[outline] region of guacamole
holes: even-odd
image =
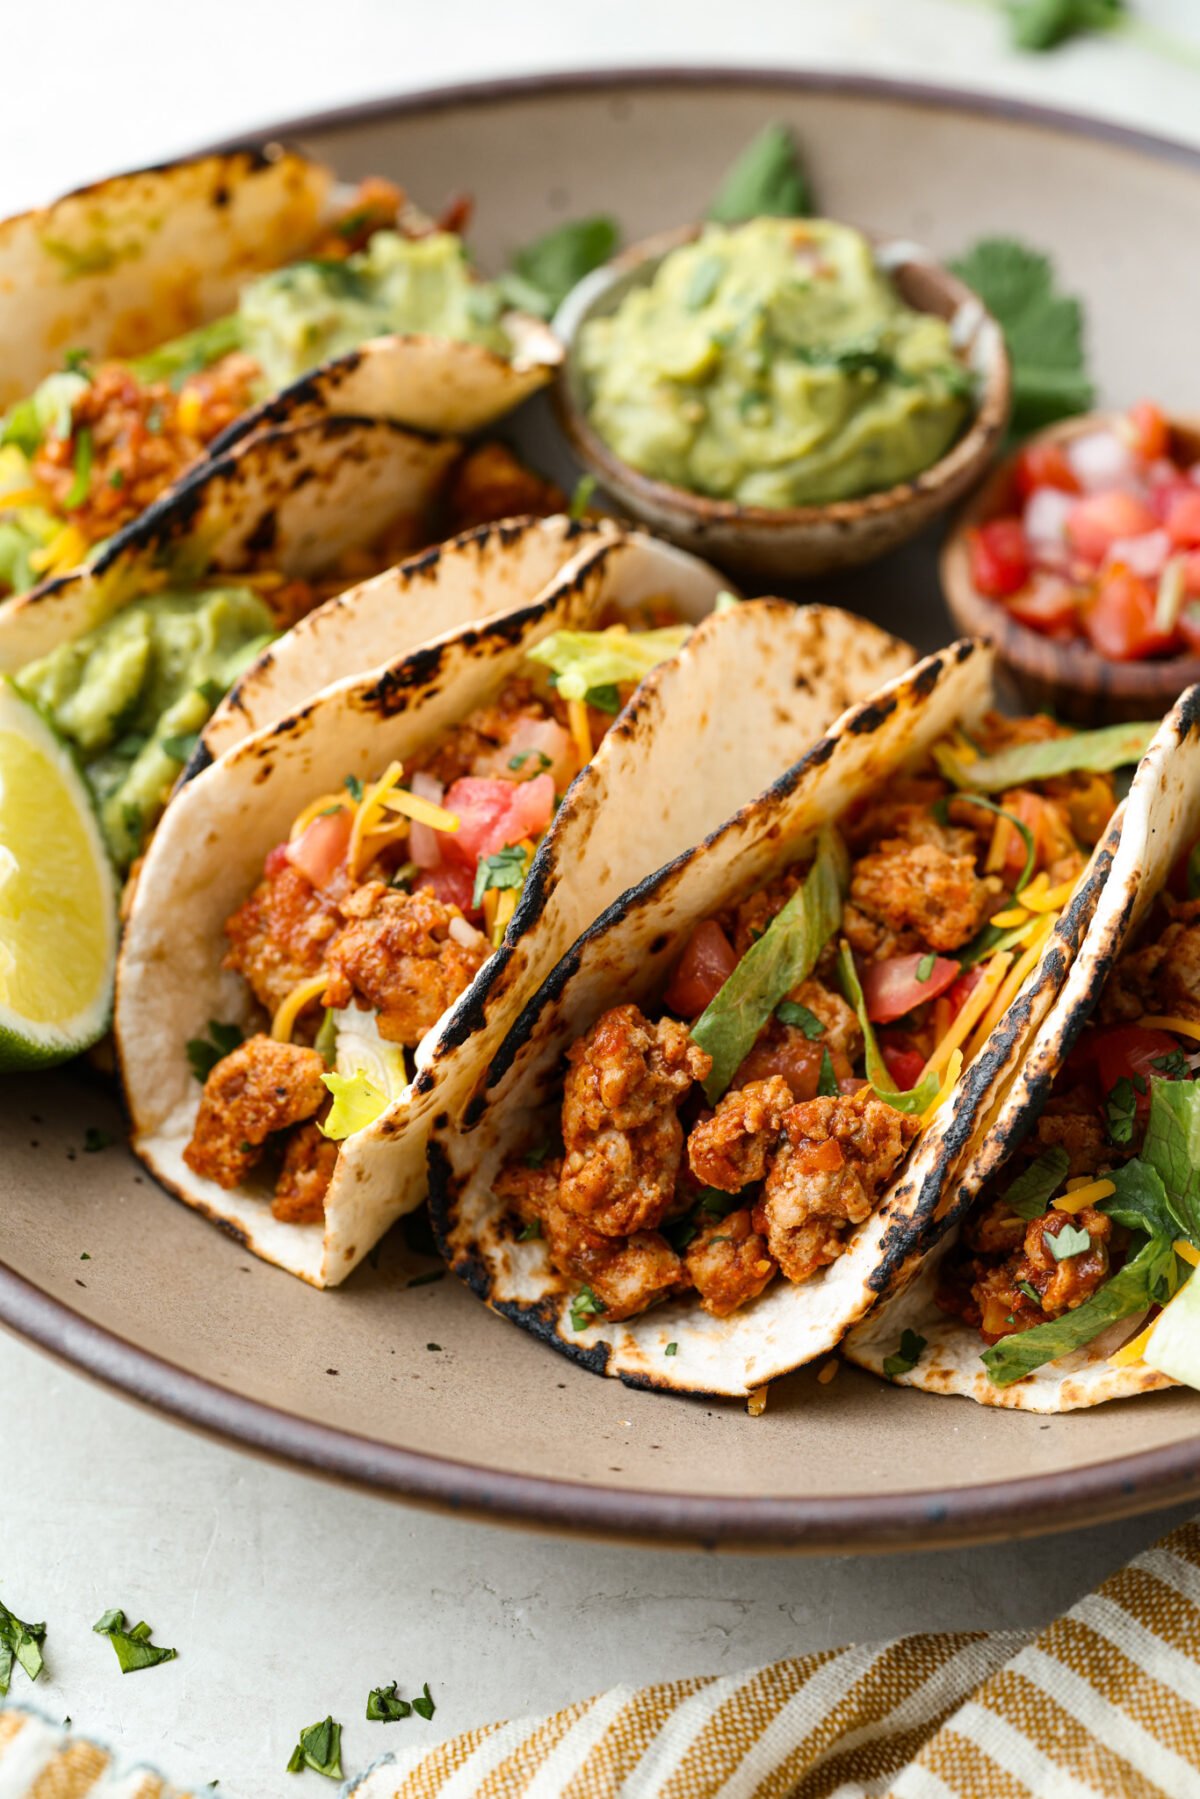
[[[579,335],[578,352],[591,424],[618,456],[645,474],[707,496],[765,508],[822,504],[884,489],[915,476],[941,457],[961,434],[971,412],[970,377],[955,357],[947,323],[904,305],[861,233],[830,221],[763,218],[733,229],[709,225],[698,240],[667,254],[648,283],[628,290],[612,314],[587,321]]]
[[[125,607],[91,631],[23,668],[16,683],[42,707],[76,751],[97,801],[104,834],[117,865],[124,871],[140,851],[199,733],[230,684],[275,632],[268,607],[248,588],[233,586],[162,591]]]
[[[496,289],[472,279],[460,239],[442,231],[412,240],[388,229],[376,232],[364,249],[341,261],[304,261],[260,277],[243,291],[240,300],[241,347],[259,362],[269,389],[282,387],[322,361],[353,349],[371,337],[391,333],[425,333],[444,338],[478,341],[506,356],[511,344],[497,322],[501,308]]]

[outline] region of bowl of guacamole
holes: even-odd
[[[735,566],[777,575],[808,575],[870,559],[912,535],[976,481],[999,448],[1008,417],[1009,375],[1002,334],[977,297],[915,246],[873,240],[852,226],[829,220],[769,218],[685,230],[638,246],[589,279],[565,304],[555,327],[570,341],[559,393],[560,414],[575,450],[608,491],[651,528]]]

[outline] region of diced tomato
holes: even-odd
[[[558,791],[564,791],[579,769],[579,753],[569,732],[555,720],[529,714],[518,714],[513,720],[503,740],[493,752],[477,759],[473,765],[476,773],[524,783],[543,773],[550,774]]]
[[[900,1018],[922,1003],[936,998],[952,986],[961,974],[960,964],[955,960],[938,956],[930,957],[914,953],[888,957],[867,966],[861,976],[868,1017],[872,1022],[887,1023]],[[933,965],[924,981],[919,978],[918,969],[929,960]]]
[[[1072,508],[1067,520],[1066,531],[1069,544],[1079,555],[1095,563],[1100,563],[1112,542],[1154,531],[1158,521],[1152,508],[1137,496],[1119,489],[1108,489],[1082,496]]]
[[[298,838],[287,846],[287,860],[318,889],[326,887],[345,860],[353,827],[353,810],[347,805],[314,818]]]
[[[553,778],[542,773],[524,784],[469,776],[456,780],[447,792],[442,804],[460,820],[457,832],[438,833],[443,860],[475,868],[479,861],[504,847],[542,835],[553,818],[555,794]]]
[[[424,869],[414,878],[413,889],[429,889],[439,900],[448,905],[457,905],[467,916],[476,916],[476,910],[473,905],[474,874],[472,870],[459,864],[443,863],[436,867]]]
[[[1108,1094],[1122,1078],[1142,1082],[1146,1093],[1138,1092],[1137,1103],[1139,1112],[1148,1111],[1150,1078],[1163,1075],[1163,1070],[1154,1066],[1155,1061],[1172,1055],[1179,1047],[1177,1040],[1169,1033],[1136,1025],[1120,1025],[1102,1028],[1092,1033],[1092,1049],[1101,1086]]]
[[[1035,630],[1050,636],[1071,636],[1076,633],[1080,591],[1059,577],[1035,572],[1029,583],[1007,601],[1008,609],[1017,620]]]
[[[275,879],[285,867],[290,865],[289,850],[289,844],[285,841],[275,846],[267,855],[264,865],[264,873],[267,879]]]
[[[1148,462],[1152,462],[1168,455],[1170,450],[1170,430],[1168,422],[1162,410],[1152,402],[1142,401],[1130,408],[1127,416],[1134,435],[1136,452]]]
[[[890,1074],[900,1091],[909,1091],[918,1084],[926,1059],[901,1036],[890,1036],[881,1032],[879,1042],[881,1052]]]
[[[980,966],[976,965],[964,971],[947,991],[946,996],[951,1009],[951,1018],[955,1017],[962,1008],[970,994],[982,978]]]
[[[1021,521],[1013,516],[993,520],[968,532],[968,549],[971,579],[978,592],[989,598],[1005,598],[1017,592],[1028,578],[1032,567],[1030,548]]]
[[[1170,652],[1175,647],[1176,633],[1162,631],[1156,623],[1156,592],[1149,584],[1120,565],[1116,565],[1102,574],[1093,600],[1084,607],[1082,615],[1085,630],[1093,645],[1100,654],[1113,661],[1134,661]]]
[[[1165,513],[1165,525],[1172,544],[1177,548],[1192,550],[1200,547],[1200,489],[1190,483],[1172,493],[1167,503]]]
[[[714,920],[706,920],[696,927],[675,970],[664,997],[667,1007],[682,1018],[695,1019],[703,1012],[737,965],[737,955],[721,927]]]
[[[1017,458],[1014,473],[1016,488],[1023,499],[1028,499],[1037,488],[1049,487],[1070,493],[1080,493],[1080,486],[1064,450],[1058,442],[1034,442],[1025,446]]]

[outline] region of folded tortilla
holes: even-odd
[[[639,1385],[677,1392],[742,1396],[830,1349],[918,1256],[922,1233],[939,1206],[949,1176],[972,1141],[996,1089],[1010,1077],[1064,982],[1102,885],[1105,858],[1099,853],[1009,1011],[938,1110],[876,1211],[854,1233],[838,1259],[798,1286],[779,1280],[731,1317],[715,1318],[686,1300],[669,1300],[623,1322],[599,1319],[580,1331],[570,1322],[571,1298],[578,1285],[555,1272],[541,1238],[513,1241],[491,1187],[508,1154],[526,1142],[561,1088],[561,1056],[614,1002],[653,1002],[696,923],[753,892],[785,868],[864,790],[878,788],[955,725],[978,717],[992,701],[993,655],[983,642],[966,640],[926,659],[844,714],[798,759],[760,795],[709,836],[618,898],[569,950],[525,1010],[485,1072],[466,1115],[440,1117],[430,1148],[430,1208],[441,1248],[457,1274],[489,1305],[588,1368]],[[734,709],[744,742],[751,741],[768,708],[743,680],[731,633],[712,671],[711,708]]]
[[[980,1333],[945,1315],[934,1303],[938,1266],[952,1246],[961,1218],[986,1182],[997,1174],[1034,1125],[1103,988],[1179,858],[1200,835],[1200,688],[1191,688],[1168,715],[1137,770],[1121,816],[1114,819],[1102,872],[1106,875],[1083,944],[1054,1005],[1024,1055],[1014,1079],[993,1104],[971,1149],[945,1193],[940,1216],[921,1244],[920,1260],[869,1320],[849,1334],[843,1347],[849,1360],[880,1375],[905,1329],[915,1330],[927,1342],[914,1369],[891,1377],[897,1384],[972,1398],[981,1404],[1040,1413],[1059,1413],[1174,1384],[1168,1377],[1140,1363],[1109,1367],[1109,1357],[1137,1329],[1137,1319],[1125,1318],[1083,1348],[1003,1388],[992,1383],[982,1362]]]
[[[21,399],[58,366],[69,348],[86,348],[93,357],[131,357],[144,353],[235,308],[241,287],[252,277],[307,256],[338,196],[331,170],[296,151],[271,146],[185,160],[114,177],[59,199],[45,208],[0,221],[0,408]],[[477,343],[418,334],[380,337],[329,363],[243,416],[216,445],[217,453],[264,425],[330,411],[391,420],[415,429],[456,434],[482,429],[550,380],[562,357],[561,345],[544,322],[513,310],[499,319],[513,347],[510,359]]]
[[[265,561],[290,578],[321,577],[347,550],[367,546],[406,519],[427,530],[443,480],[461,447],[453,438],[436,439],[383,422],[331,417],[265,431],[215,461],[203,463],[119,535],[88,565],[0,603],[0,672],[11,673],[99,625],[120,608],[154,590],[164,567],[193,577],[242,572]],[[326,684],[330,676],[321,673],[308,690]]]
[[[337,683],[278,725],[245,738],[181,791],[152,842],[140,878],[120,960],[115,1026],[137,1152],[166,1187],[235,1234],[253,1251],[317,1286],[340,1283],[394,1220],[425,1197],[425,1145],[435,1114],[460,1112],[510,1024],[574,938],[607,903],[748,798],[844,705],[912,658],[908,647],[862,621],[825,609],[755,601],[707,617],[725,583],[703,563],[637,534],[602,535],[531,604],[476,626],[452,631],[384,668]],[[184,1048],[213,1018],[252,1025],[253,1002],[241,978],[221,968],[225,920],[259,880],[264,858],[315,794],[405,759],[483,702],[552,630],[589,628],[613,609],[628,613],[667,593],[684,619],[704,621],[678,656],[649,675],[568,792],[533,864],[503,945],[415,1052],[415,1074],[408,1088],[373,1124],[343,1141],[320,1225],[284,1224],[273,1219],[269,1186],[228,1191],[195,1176],[182,1161],[201,1097]]]

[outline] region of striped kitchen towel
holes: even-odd
[[[821,1652],[734,1676],[684,1679],[643,1689],[616,1688],[547,1716],[483,1726],[434,1747],[402,1750],[344,1786],[341,1799],[718,1799],[1196,1799],[1200,1794],[1200,1520],[1174,1531],[1040,1633],[941,1633]],[[0,1799],[186,1799],[145,1771],[121,1775],[104,1751],[17,1708],[0,1713]],[[252,1795],[234,1779],[226,1791]]]

